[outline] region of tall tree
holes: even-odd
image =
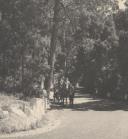
[[[49,92],[52,84],[53,84],[54,72],[55,58],[56,47],[57,41],[58,26],[59,20],[58,21],[59,17],[59,13],[60,5],[60,0],[55,0],[54,13],[53,20],[53,24],[51,36],[50,52],[50,63],[49,61],[50,65],[50,69],[49,80],[48,92]]]

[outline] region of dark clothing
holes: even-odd
[[[49,79],[47,77],[44,82],[44,86],[45,90],[48,90],[49,84]]]
[[[69,97],[70,105],[73,105],[74,104],[74,100],[75,90],[73,85],[70,85],[69,90]]]

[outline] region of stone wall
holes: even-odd
[[[26,102],[18,100],[14,103],[8,106],[2,106],[0,110],[0,132],[10,133],[12,132],[25,130],[29,130],[35,128],[37,128],[39,125],[41,120],[43,120],[43,116],[44,116],[46,111],[48,107],[48,105],[46,103],[46,99],[34,98],[27,102]]]

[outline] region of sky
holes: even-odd
[[[119,4],[119,8],[121,9],[125,9],[125,5],[124,4],[126,0],[118,0]]]

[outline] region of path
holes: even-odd
[[[75,100],[75,104],[74,108],[63,108],[65,109],[59,108],[57,111],[60,117],[61,123],[58,127],[50,132],[38,135],[25,137],[18,137],[18,139],[128,139],[128,109],[127,105],[121,102],[116,102],[112,101],[95,99],[91,98],[87,95],[81,95],[83,94],[76,96]]]

